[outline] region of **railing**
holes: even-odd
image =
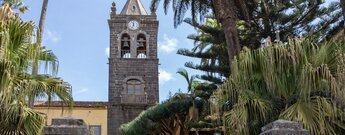
[[[147,97],[148,99],[147,94],[143,95],[126,94],[125,94],[123,94],[119,97],[121,97],[121,103],[126,104],[134,103],[137,104],[147,104],[148,100],[147,101]]]
[[[124,58],[131,58],[131,55],[130,50],[121,50],[121,57]]]

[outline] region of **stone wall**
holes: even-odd
[[[259,135],[310,135],[310,132],[304,129],[302,123],[295,122],[291,121],[282,120],[278,120],[271,123],[266,125],[267,126],[262,127],[262,133]]]
[[[90,132],[87,125],[86,124],[82,119],[68,118],[62,118],[60,119],[53,119],[52,121],[52,125],[48,126],[44,128],[44,135],[90,135]]]
[[[125,93],[126,91],[124,85],[125,83],[126,85],[126,78],[131,78],[132,76],[134,80],[135,77],[141,78],[144,82],[144,91],[147,93],[148,97],[148,103],[151,104],[155,104],[159,99],[158,92],[158,59],[113,59],[109,61],[110,69],[109,73],[110,77],[109,84],[109,104],[112,105],[119,105],[120,103],[120,95]]]

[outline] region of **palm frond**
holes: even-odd
[[[71,86],[60,78],[52,77],[56,75],[57,67],[57,60],[55,55],[50,51],[37,45],[38,44],[32,42],[34,37],[34,26],[33,22],[23,22],[18,15],[13,16],[11,9],[6,2],[0,9],[0,134],[5,135],[11,135],[15,134],[20,135],[34,135],[41,134],[45,122],[44,115],[34,111],[28,107],[30,97],[39,96],[46,96],[50,102],[55,97],[61,100],[70,107],[72,106],[73,100],[71,92]],[[46,62],[48,64],[42,65],[42,67],[50,70],[52,74],[45,75],[32,75],[28,73],[36,61]]]
[[[239,57],[235,58],[232,64],[230,77],[218,90],[215,94],[222,95],[219,100],[222,101],[222,105],[230,103],[230,109],[225,111],[224,121],[229,132],[240,132],[240,134],[250,134],[259,132],[259,125],[254,123],[265,123],[273,120],[269,118],[276,118],[280,117],[290,120],[294,120],[302,122],[307,129],[313,134],[336,134],[345,129],[339,123],[343,122],[342,114],[345,103],[343,99],[344,95],[344,58],[345,52],[344,48],[341,44],[334,42],[326,42],[319,45],[317,40],[309,39],[290,39],[288,44],[284,45],[280,43],[270,45],[270,46],[256,50],[244,49]],[[270,112],[270,117],[264,117],[263,112]],[[256,96],[243,96],[244,93],[252,93]],[[246,104],[248,100],[257,104],[249,105]],[[239,123],[248,125],[243,127],[238,125]],[[249,125],[257,125],[255,129]],[[254,119],[259,119],[256,121],[251,121]],[[256,109],[258,108],[267,108],[265,109]],[[251,100],[261,99],[256,101]]]

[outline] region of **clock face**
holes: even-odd
[[[140,27],[138,22],[133,20],[129,22],[128,25],[129,29],[134,30],[136,30]]]

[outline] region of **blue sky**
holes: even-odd
[[[72,85],[74,100],[79,101],[108,101],[108,80],[107,49],[109,46],[109,31],[107,21],[109,17],[111,4],[114,0],[99,0],[95,1],[89,0],[50,0],[49,3],[43,43],[57,55],[60,63],[59,72],[59,76]],[[183,68],[185,62],[192,61],[197,62],[197,60],[175,54],[178,48],[192,48],[194,43],[186,38],[189,34],[196,32],[194,28],[184,23],[176,29],[173,26],[173,15],[170,10],[166,16],[161,5],[157,12],[158,20],[160,21],[158,43],[159,47],[160,71],[160,101],[167,99],[169,91],[174,93],[181,89],[182,91],[186,89],[187,85],[186,81],[180,76],[176,72],[179,68]],[[25,20],[33,20],[37,25],[43,0],[22,0],[29,7],[29,11],[21,16]],[[118,14],[121,10],[127,0],[116,0]],[[148,12],[150,0],[141,0]],[[196,74],[199,72],[187,69],[192,74]]]

